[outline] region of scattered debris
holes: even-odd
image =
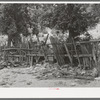
[[[95,80],[100,81],[100,77],[96,77]]]
[[[33,82],[28,82],[27,85],[31,85],[32,83]]]
[[[1,61],[0,64],[0,70],[6,67],[7,67],[7,63],[3,61]]]
[[[76,83],[71,83],[71,86],[76,86]]]
[[[96,77],[98,76],[98,72],[96,68],[94,68],[90,70],[80,69],[82,68],[76,67],[71,67],[71,66],[67,64],[60,67],[60,68],[59,70],[59,65],[57,63],[53,64],[52,64],[46,62],[38,64],[32,66],[32,72],[29,71],[29,69],[27,73],[30,73],[35,75],[37,77],[35,78],[42,79],[46,79],[61,78],[69,78],[67,77],[81,79],[92,80]],[[19,62],[7,62],[7,63],[3,61],[1,61],[0,64],[0,69],[6,68],[17,67],[21,67],[25,68],[28,67],[27,63],[22,63],[22,64]],[[25,71],[21,72],[23,74],[25,73],[23,72]]]
[[[34,68],[33,66],[33,74],[37,77],[35,78],[42,79],[46,79],[61,78],[72,78],[83,79],[90,80],[94,80],[94,79],[97,75],[97,70],[93,68],[94,69],[88,70],[84,70],[79,68],[73,67],[66,65],[62,66],[59,70],[57,63],[55,64],[43,63],[45,64],[36,64]]]
[[[18,67],[22,68],[20,67],[25,68],[30,66],[26,63],[28,62],[19,63],[21,62],[14,61],[10,61],[6,62],[2,60],[1,62],[0,60],[0,70],[4,68],[9,68]]]
[[[96,68],[93,68],[91,75],[94,77],[97,77],[98,76],[98,72]]]

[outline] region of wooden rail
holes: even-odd
[[[33,57],[42,57],[42,56],[46,57],[44,56],[49,57],[53,57],[54,59],[55,55],[54,53],[47,53],[47,55],[45,50],[43,50],[42,54],[41,52],[40,54],[40,49],[37,49],[37,47],[39,47],[44,46],[43,48],[45,49],[45,45],[46,47],[47,45],[51,45],[55,44],[53,45],[59,45],[59,46],[62,45],[65,47],[66,53],[62,53],[58,52],[56,55],[62,56],[64,57],[68,57],[71,63],[73,63],[72,57],[73,57],[77,58],[78,56],[78,60],[80,60],[82,58],[84,61],[84,66],[86,66],[87,60],[89,60],[91,64],[92,63],[94,62],[91,60],[95,60],[94,61],[97,66],[97,60],[98,56],[97,53],[98,49],[98,45],[100,42],[100,40],[90,40],[92,41],[87,41],[75,42],[74,47],[75,49],[76,50],[72,49],[73,50],[69,50],[68,46],[72,46],[74,44],[72,43],[64,43],[66,42],[60,43],[55,43],[43,45],[36,45],[32,48],[11,48],[13,47],[9,48],[5,48],[1,50],[4,52],[4,56],[5,58],[10,57],[14,57],[21,58],[18,60],[25,58],[29,60],[26,60],[30,63],[32,63],[33,59]],[[20,53],[21,54],[17,54],[13,55],[9,54],[9,52],[14,52],[12,51],[17,51],[25,53],[24,55]],[[78,51],[76,47],[78,45],[80,45],[81,50],[83,48],[85,52],[83,52],[79,53],[79,49]],[[91,49],[89,50],[87,47],[87,45],[91,45]],[[74,54],[71,56],[70,52],[74,52],[74,51],[77,53],[75,54]],[[57,46],[56,49],[57,49],[58,46]],[[44,51],[46,53],[43,53]],[[81,61],[77,61],[79,62]]]

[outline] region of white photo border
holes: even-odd
[[[34,88],[30,87],[32,88],[0,88],[0,98],[100,98],[100,87],[95,87],[97,88],[92,87],[92,88],[81,87],[77,88],[79,87],[74,88],[68,87],[65,88],[64,86],[64,88],[60,87],[54,87]],[[65,3],[70,3],[74,4],[76,3],[81,4],[85,3],[83,4],[90,4],[88,3],[95,4],[100,4],[100,2],[98,1],[94,2],[96,1],[50,1],[52,2],[48,1],[0,1],[0,3],[24,3],[22,4],[27,3],[45,3],[43,4],[50,3],[60,3],[58,4]],[[59,90],[55,89],[58,88],[59,88]]]

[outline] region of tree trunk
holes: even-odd
[[[8,37],[8,47],[11,47],[11,43],[12,43],[14,47],[19,47],[21,43],[21,38],[19,34],[17,33],[13,34],[9,34]]]
[[[11,45],[12,38],[11,35],[8,35],[8,45],[6,46],[10,47]]]
[[[38,43],[40,43],[40,41],[37,33],[36,35]]]
[[[80,61],[77,50],[76,45],[74,40],[74,36],[75,37],[80,34],[73,28],[69,28],[69,34],[68,43],[72,43],[72,44],[68,46],[68,50],[71,51],[70,54],[72,58],[72,63],[74,60],[74,56],[72,55],[77,55],[78,64],[80,65]]]

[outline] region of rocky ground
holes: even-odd
[[[38,74],[36,71],[36,70],[39,71],[38,68],[36,69],[28,67],[29,68],[5,68],[0,70],[0,87],[99,87],[100,85],[100,79],[99,77],[94,79],[95,80],[79,79],[64,78],[60,77],[52,77],[52,74],[51,76],[49,72],[49,76],[48,78],[46,74],[46,78],[40,78],[40,75],[44,74],[43,73],[39,75],[40,71]]]

